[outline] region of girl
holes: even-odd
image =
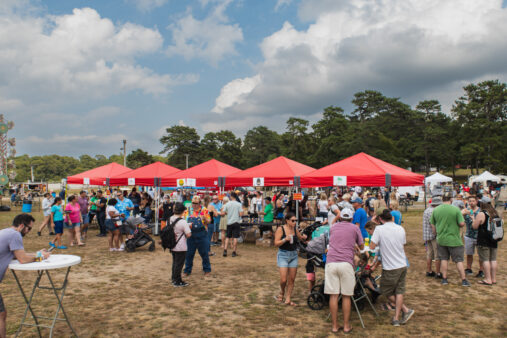
[[[44,219],[42,223],[39,228],[38,235],[39,236],[41,236],[41,233],[46,226],[48,226],[48,229],[50,233],[50,235],[54,235],[53,231],[52,231],[50,222],[51,216],[51,209],[52,205],[51,196],[47,191],[44,195],[44,198],[42,202],[42,207],[43,211]]]
[[[107,237],[108,235],[109,251],[112,252],[117,251],[121,251],[119,241],[120,231],[119,227],[117,223],[120,219],[120,215],[115,207],[117,201],[114,197],[108,201],[106,209],[106,214],[105,227],[108,232]]]
[[[53,228],[56,235],[54,239],[48,244],[53,247],[55,246],[59,249],[67,249],[67,247],[61,244],[61,237],[63,233],[63,221],[62,200],[60,197],[56,197],[51,208],[51,224]]]
[[[328,204],[327,197],[325,193],[321,193],[320,198],[317,204],[317,206],[318,212],[317,217],[321,217],[325,219],[327,219],[328,215]]]

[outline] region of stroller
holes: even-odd
[[[125,248],[127,252],[134,252],[138,248],[143,246],[151,242],[151,243],[148,249],[151,252],[155,250],[155,242],[149,234],[145,230],[150,227],[141,227],[139,226],[145,222],[144,218],[140,216],[136,217],[131,216],[125,221],[123,225],[126,233],[133,235],[133,237],[127,240],[125,244]]]

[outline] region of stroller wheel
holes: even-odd
[[[155,251],[155,243],[151,243],[148,249],[149,249],[150,253],[151,252]]]
[[[312,292],[308,297],[307,302],[308,306],[313,310],[320,310],[324,307],[325,303],[325,299],[323,295],[320,293],[316,292]]]

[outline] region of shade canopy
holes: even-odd
[[[322,168],[306,174],[301,177],[301,187],[347,186],[420,186],[424,184],[424,176],[393,165],[362,152]]]
[[[155,178],[160,178],[169,175],[174,174],[181,171],[181,170],[161,162],[156,162],[137,169],[133,170],[111,178],[110,181],[110,185],[123,186],[131,186],[135,185],[142,186],[158,186],[155,182]]]
[[[305,165],[282,156],[279,157],[267,162],[245,170],[226,178],[226,184],[228,187],[251,186],[294,186],[294,177],[299,177],[316,169]]]
[[[110,178],[129,172],[131,169],[114,162],[91,170],[75,175],[67,177],[67,184],[74,184],[97,185],[104,186],[109,184]]]
[[[496,182],[500,182],[501,180],[500,178],[492,174],[488,171],[486,171],[481,174],[473,179],[472,182],[485,182],[489,181]]]
[[[162,177],[162,186],[167,187],[215,187],[219,186],[219,179],[220,179],[241,171],[241,170],[214,159],[210,160],[195,166],[178,172],[173,174]]]
[[[441,174],[437,172],[437,173],[434,174],[425,178],[425,182],[428,183],[435,183],[452,182],[452,178]]]

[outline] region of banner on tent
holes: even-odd
[[[257,187],[263,187],[264,185],[264,179],[263,177],[259,177],[257,178],[253,178],[253,182],[252,186]]]
[[[333,186],[347,186],[347,176],[333,176]]]
[[[195,187],[196,185],[196,179],[194,178],[179,178],[181,179],[177,179],[177,186],[180,187]]]
[[[90,178],[83,178],[83,184],[86,185],[90,185]]]
[[[136,185],[135,180],[135,178],[128,178],[128,185],[131,186],[132,186]]]

